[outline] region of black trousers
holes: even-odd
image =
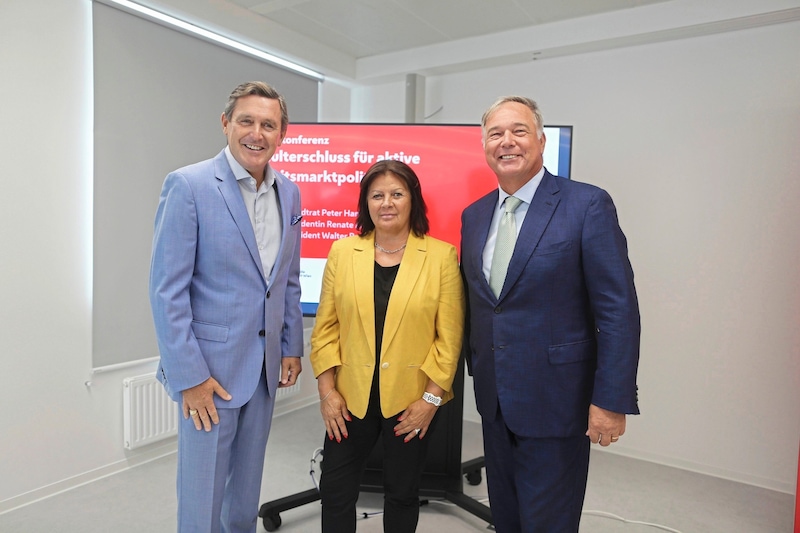
[[[385,533],[410,533],[416,531],[419,515],[419,487],[429,441],[434,424],[429,429],[425,439],[413,438],[409,443],[404,442],[405,435],[395,436],[393,430],[401,413],[387,419],[382,416],[377,395],[373,393],[366,416],[362,420],[352,417],[352,421],[347,422],[348,438],[339,443],[325,436],[324,453],[321,468],[320,491],[322,506],[322,533],[351,533],[356,531],[356,505],[360,491],[361,477],[368,459],[378,439],[383,448],[384,528]]]

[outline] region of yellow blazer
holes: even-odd
[[[464,327],[465,299],[455,246],[427,236],[417,237],[412,232],[409,236],[388,304],[380,358],[380,397],[383,416],[388,418],[402,412],[410,403],[421,398],[429,378],[445,390],[444,402],[453,397],[452,386],[460,355]],[[376,361],[374,294],[374,232],[364,237],[354,236],[335,241],[331,248],[325,268],[315,326],[312,334],[310,360],[315,377],[331,368],[336,368],[336,389],[345,399],[350,413],[361,419],[366,414]]]

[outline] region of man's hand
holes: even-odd
[[[626,417],[624,413],[618,413],[601,408],[592,404],[589,409],[588,425],[588,429],[586,433],[592,443],[606,447],[615,442],[624,434],[626,426]]]
[[[297,378],[302,371],[301,361],[299,357],[282,357],[281,364],[281,378],[278,387],[290,387],[296,384]]]
[[[204,382],[194,387],[184,390],[182,394],[182,408],[184,419],[191,417],[197,430],[205,429],[206,432],[211,431],[212,424],[219,424],[219,418],[213,399],[215,393],[224,400],[229,401],[232,396],[213,378],[209,378]]]

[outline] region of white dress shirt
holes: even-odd
[[[265,178],[256,191],[256,180],[234,158],[229,147],[225,147],[225,153],[229,164],[237,180],[254,232],[265,276],[269,280],[272,269],[276,261],[280,245],[282,226],[280,210],[275,184],[276,178],[275,174],[271,167],[267,166]]]
[[[483,251],[483,273],[488,283],[490,277],[490,273],[499,223],[505,211],[504,202],[510,195],[499,187],[498,189],[499,193],[498,202],[491,223],[485,247]],[[541,181],[545,171],[543,166],[539,172],[532,177],[526,184],[513,194],[513,196],[523,201],[514,213],[516,226],[517,236],[519,234],[533,197]]]

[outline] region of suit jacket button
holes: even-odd
[[[266,298],[270,298],[271,294],[271,292],[269,291],[267,291],[266,296]]]
[[[500,306],[498,306],[494,308],[494,313],[496,314],[500,314],[502,311],[502,307]]]
[[[258,334],[260,337],[264,337],[265,335],[265,330],[260,330]]]
[[[382,369],[386,369],[390,366],[388,362],[383,362],[381,366]]]

